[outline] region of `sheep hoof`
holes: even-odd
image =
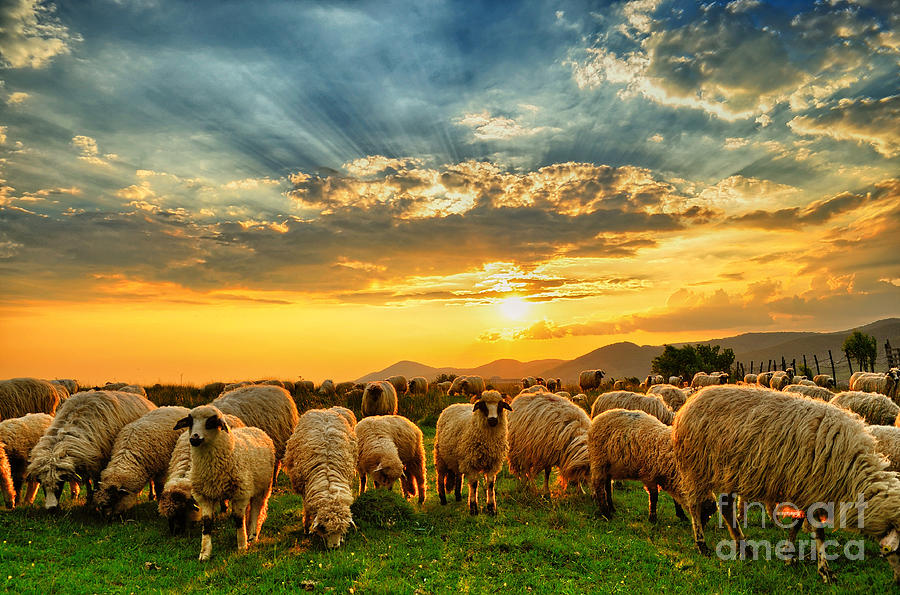
[[[709,556],[710,553],[708,547],[704,541],[696,541],[696,545],[700,554],[704,556]]]
[[[475,503],[474,503],[470,505],[470,515],[474,516],[479,514],[479,509],[477,504]]]
[[[447,504],[447,500],[445,495],[441,494],[443,495],[440,495],[440,503],[441,505],[445,505]]]
[[[826,566],[821,566],[816,570],[826,584],[834,584],[834,575],[830,569]]]
[[[657,523],[658,519],[656,515],[650,515],[648,518],[649,522],[653,524]]]
[[[494,504],[488,504],[486,508],[486,512],[491,516],[496,516],[497,512],[496,507]]]
[[[208,554],[200,554],[199,558],[198,558],[200,562],[205,562],[209,561],[210,557],[210,555]]]

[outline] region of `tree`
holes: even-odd
[[[651,365],[651,371],[667,378],[671,376],[681,376],[689,381],[697,371],[711,372],[716,371],[727,371],[734,373],[731,368],[735,358],[734,351],[728,347],[719,354],[720,346],[702,345],[694,346],[689,344],[679,348],[665,344],[663,353],[652,360]]]
[[[842,349],[848,360],[853,359],[857,361],[859,365],[860,371],[874,370],[877,353],[877,343],[875,338],[858,330],[854,330],[845,340],[843,344]]]

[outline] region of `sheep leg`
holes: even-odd
[[[705,542],[705,538],[703,529],[702,514],[702,501],[693,500],[687,503],[688,511],[691,517],[693,538],[700,554],[707,556],[709,555],[709,550]]]
[[[613,514],[615,509],[613,500],[612,495],[613,491],[612,486],[612,481],[611,477],[607,476],[605,482],[604,491],[606,498],[606,505],[609,512],[609,518]]]
[[[544,490],[545,492],[549,492],[549,482],[551,471],[551,469],[552,468],[548,467],[544,469]]]
[[[421,505],[424,503],[426,486],[425,479],[423,475],[419,473],[415,475],[415,479],[417,488],[418,503]]]
[[[489,515],[494,516],[496,515],[497,511],[495,495],[495,483],[496,475],[489,478],[486,475],[486,511]]]
[[[251,543],[255,542],[258,538],[260,530],[259,524],[260,514],[266,501],[266,496],[256,496],[250,500],[249,514],[247,522],[247,526],[249,530],[248,541]]]
[[[249,503],[249,499],[243,499],[239,500],[235,499],[232,503],[232,517],[236,531],[237,541],[237,550],[243,550],[247,548],[247,523],[246,514]]]
[[[366,490],[366,474],[361,472],[360,475],[360,486],[359,493],[361,494],[365,492]]]
[[[802,517],[801,518],[795,519],[789,530],[788,540],[792,547],[785,546],[782,550],[782,556],[784,557],[786,565],[793,565],[796,561],[795,549],[793,545],[796,541],[798,534],[806,518]]]
[[[470,515],[479,515],[478,494],[478,479],[477,475],[473,474],[473,478],[468,480],[469,489],[468,494],[468,500]]]
[[[679,502],[673,499],[675,510],[676,515],[679,520],[686,520],[687,518]]]
[[[612,512],[610,505],[611,498],[607,492],[609,481],[608,477],[602,474],[599,469],[591,474],[591,489],[594,500],[598,508],[599,514],[607,518],[611,518]]]
[[[455,500],[460,503],[461,499],[462,474],[456,474],[454,477],[454,490]]]
[[[658,488],[656,484],[645,484],[645,488],[648,494],[649,502],[649,522],[654,523],[658,522],[657,521]]]
[[[281,469],[281,462],[280,460],[276,460],[274,465],[273,476],[272,484],[275,485],[277,482],[277,478]]]
[[[27,483],[27,489],[23,500],[24,504],[32,504],[35,498],[40,485],[37,481],[29,480]]]
[[[726,526],[735,543],[736,550],[743,559],[745,553],[745,538],[736,516],[735,506],[736,494],[723,494],[721,497],[721,509],[722,515],[726,522]]]
[[[825,545],[825,535],[823,526],[815,529],[816,556],[817,564],[817,571],[827,585],[834,581],[834,576],[827,563],[827,555]]]
[[[212,541],[211,537],[213,528],[214,502],[205,499],[194,494],[201,513],[202,538],[201,536],[201,549],[199,557],[199,562],[207,561],[210,559],[212,550]]]
[[[447,500],[445,491],[448,478],[446,473],[438,469],[437,474],[437,483],[438,493],[441,505],[447,505]]]

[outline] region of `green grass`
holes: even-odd
[[[465,502],[440,506],[434,486],[433,466],[429,465],[428,497],[423,508],[403,513],[403,522],[365,522],[339,550],[326,551],[318,541],[302,534],[301,498],[290,492],[285,474],[280,475],[260,541],[245,554],[237,554],[231,522],[221,518],[216,524],[212,561],[198,563],[199,527],[186,537],[169,537],[165,521],[157,516],[155,503],[143,501],[126,519],[106,523],[64,494],[63,512],[53,516],[38,507],[0,512],[0,590],[17,593],[170,592],[219,592],[300,591],[350,593],[511,592],[515,593],[658,592],[772,593],[826,591],[810,561],[789,568],[781,561],[724,561],[695,554],[688,524],[676,520],[669,496],[660,495],[658,525],[648,524],[646,495],[638,483],[628,482],[614,494],[618,515],[611,521],[596,518],[590,498],[579,491],[548,497],[504,474],[498,484],[499,516],[469,516]],[[882,592],[890,588],[891,572],[873,543],[867,543],[865,561],[832,561],[840,592]],[[747,529],[748,539],[782,540],[782,530]],[[711,547],[728,536],[724,529],[714,528],[715,518],[706,534]],[[429,460],[434,429],[425,427]],[[856,535],[837,534],[842,542]],[[374,499],[381,505],[391,505],[387,499]]]

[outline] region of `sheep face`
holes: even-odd
[[[189,441],[193,449],[201,447],[205,444],[212,444],[222,431],[229,432],[229,428],[222,414],[217,408],[210,406],[201,406],[192,410],[188,416],[182,419],[175,425],[174,429],[188,428],[190,435]]]
[[[137,504],[138,495],[120,486],[113,484],[101,484],[98,494],[95,497],[96,510],[107,517],[123,513]]]
[[[389,490],[393,488],[394,483],[399,479],[405,478],[402,462],[398,458],[397,461],[382,462],[370,473],[376,489],[383,487]]]
[[[332,505],[320,506],[310,526],[309,533],[314,533],[321,537],[326,546],[331,549],[340,547],[348,530],[352,524],[355,528],[349,506],[333,502]]]
[[[474,401],[473,411],[482,415],[488,426],[493,427],[497,426],[501,418],[504,409],[512,411],[512,409],[508,402],[496,391],[485,391],[480,398]]]
[[[880,548],[883,556],[886,558],[892,569],[895,583],[900,584],[900,534],[896,528],[892,528],[890,532],[879,541]]]
[[[45,496],[45,509],[56,509],[59,505],[59,500],[66,482],[79,482],[83,481],[75,470],[71,460],[65,457],[61,457],[54,453],[43,467],[29,474],[29,479],[34,480],[40,483]]]

